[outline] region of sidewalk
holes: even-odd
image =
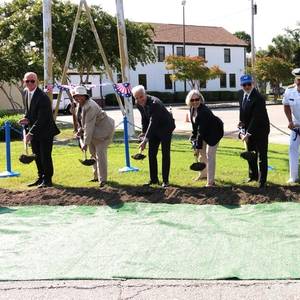
[[[225,135],[237,131],[237,127],[239,116],[239,110],[238,106],[234,107],[235,104],[231,104],[234,106],[227,108],[214,108],[212,109],[215,114],[223,120],[224,124]],[[176,122],[176,126],[175,133],[184,133],[191,134],[191,124],[186,121],[186,117],[189,111],[187,106],[172,106],[172,112]],[[284,114],[282,105],[268,105],[267,108],[270,120],[270,122],[280,129],[289,134],[289,131],[287,127],[287,122],[286,118]],[[271,126],[271,130],[269,138],[269,143],[289,144],[289,137]],[[107,110],[107,114],[115,120],[115,124],[120,124],[123,119],[121,111],[118,108],[113,110]],[[141,119],[140,114],[136,108],[134,110],[134,115],[135,125],[141,127]],[[72,123],[72,116],[59,116],[58,120],[63,122]],[[121,124],[118,128],[119,129],[123,128]]]

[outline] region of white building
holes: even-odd
[[[218,65],[225,73],[220,78],[206,82],[201,84],[201,89],[205,91],[220,91],[224,90],[235,91],[239,89],[239,78],[244,72],[246,64],[246,48],[247,44],[230,33],[221,27],[185,25],[185,54],[191,56],[203,56],[207,61],[208,66]],[[164,60],[167,55],[183,55],[183,26],[176,24],[166,24],[152,23],[155,34],[153,38],[157,53],[157,62],[145,65],[138,64],[135,70],[130,70],[130,81],[132,86],[139,84],[143,84],[148,91],[175,92],[184,91],[184,83],[179,81],[175,82],[171,81],[169,76],[171,71],[166,70]],[[112,86],[106,86],[102,87],[94,87],[92,93],[93,97],[100,97],[100,94],[105,95],[109,93],[113,93]],[[90,75],[89,81],[93,84],[99,85],[100,81],[99,74]],[[72,83],[79,84],[79,76],[73,73],[69,73]],[[101,82],[106,82],[106,79],[101,78]],[[187,85],[188,90],[191,88]]]

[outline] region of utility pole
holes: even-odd
[[[128,53],[127,42],[126,30],[123,5],[123,0],[116,0],[117,21],[118,37],[120,60],[122,79],[123,82],[130,82],[129,65]],[[135,133],[134,122],[133,107],[132,98],[130,97],[124,99],[125,109],[128,122],[128,133],[129,139],[133,138]]]
[[[52,59],[52,30],[51,9],[51,0],[43,0],[43,35],[44,57],[44,86],[47,87],[53,86],[53,80]],[[53,96],[52,88],[49,88],[47,92],[52,104]]]
[[[186,47],[185,43],[186,45],[185,36],[185,10],[186,0],[182,0],[182,3],[181,3],[183,7],[183,55],[185,58],[186,54]],[[184,92],[186,92],[186,80],[184,80]]]
[[[252,68],[254,67],[255,63],[255,51],[254,34],[254,17],[257,13],[257,6],[258,5],[254,4],[254,0],[251,0],[251,62]]]

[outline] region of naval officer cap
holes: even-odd
[[[300,79],[300,68],[297,68],[292,71],[292,75],[294,75],[296,79]]]

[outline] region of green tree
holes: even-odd
[[[24,73],[29,70],[37,73],[39,78],[43,78],[43,39],[42,0],[15,0],[0,5],[0,88],[6,82],[17,84],[21,92],[22,89],[22,78]],[[54,77],[59,79],[65,60],[68,49],[77,10],[77,5],[69,1],[52,0],[52,9],[53,57]],[[76,68],[81,74],[90,72],[94,68],[101,70],[103,69],[103,63],[100,55],[98,52],[96,42],[86,16],[82,13],[72,54],[70,63],[71,67]],[[155,55],[154,46],[152,41],[153,29],[150,25],[134,23],[126,20],[128,41],[129,63],[133,69],[139,62],[143,64],[151,62],[155,60]],[[120,65],[117,32],[117,25],[116,18],[103,11],[100,6],[92,6],[91,11],[98,33],[100,37],[109,62],[113,69],[120,70]],[[89,81],[87,77],[84,81]]]
[[[247,53],[250,53],[251,51],[251,38],[250,34],[249,34],[244,31],[238,31],[233,34],[233,35],[247,43],[247,45],[246,49]]]
[[[271,86],[275,92],[274,95],[276,101],[279,95],[279,88],[281,83],[291,82],[290,81],[292,78],[291,72],[292,64],[281,58],[275,57],[258,57],[254,68],[254,72],[258,80],[265,82],[269,82]]]
[[[194,57],[190,56],[182,57],[184,56],[173,56],[171,55],[166,57],[165,61],[167,70],[172,70],[173,74],[169,76],[173,80],[187,80],[191,88],[196,88],[200,90],[201,86],[200,87],[201,82],[216,78],[220,76],[220,75],[224,73],[218,66],[207,67],[206,65],[207,61],[203,57],[195,56]]]

